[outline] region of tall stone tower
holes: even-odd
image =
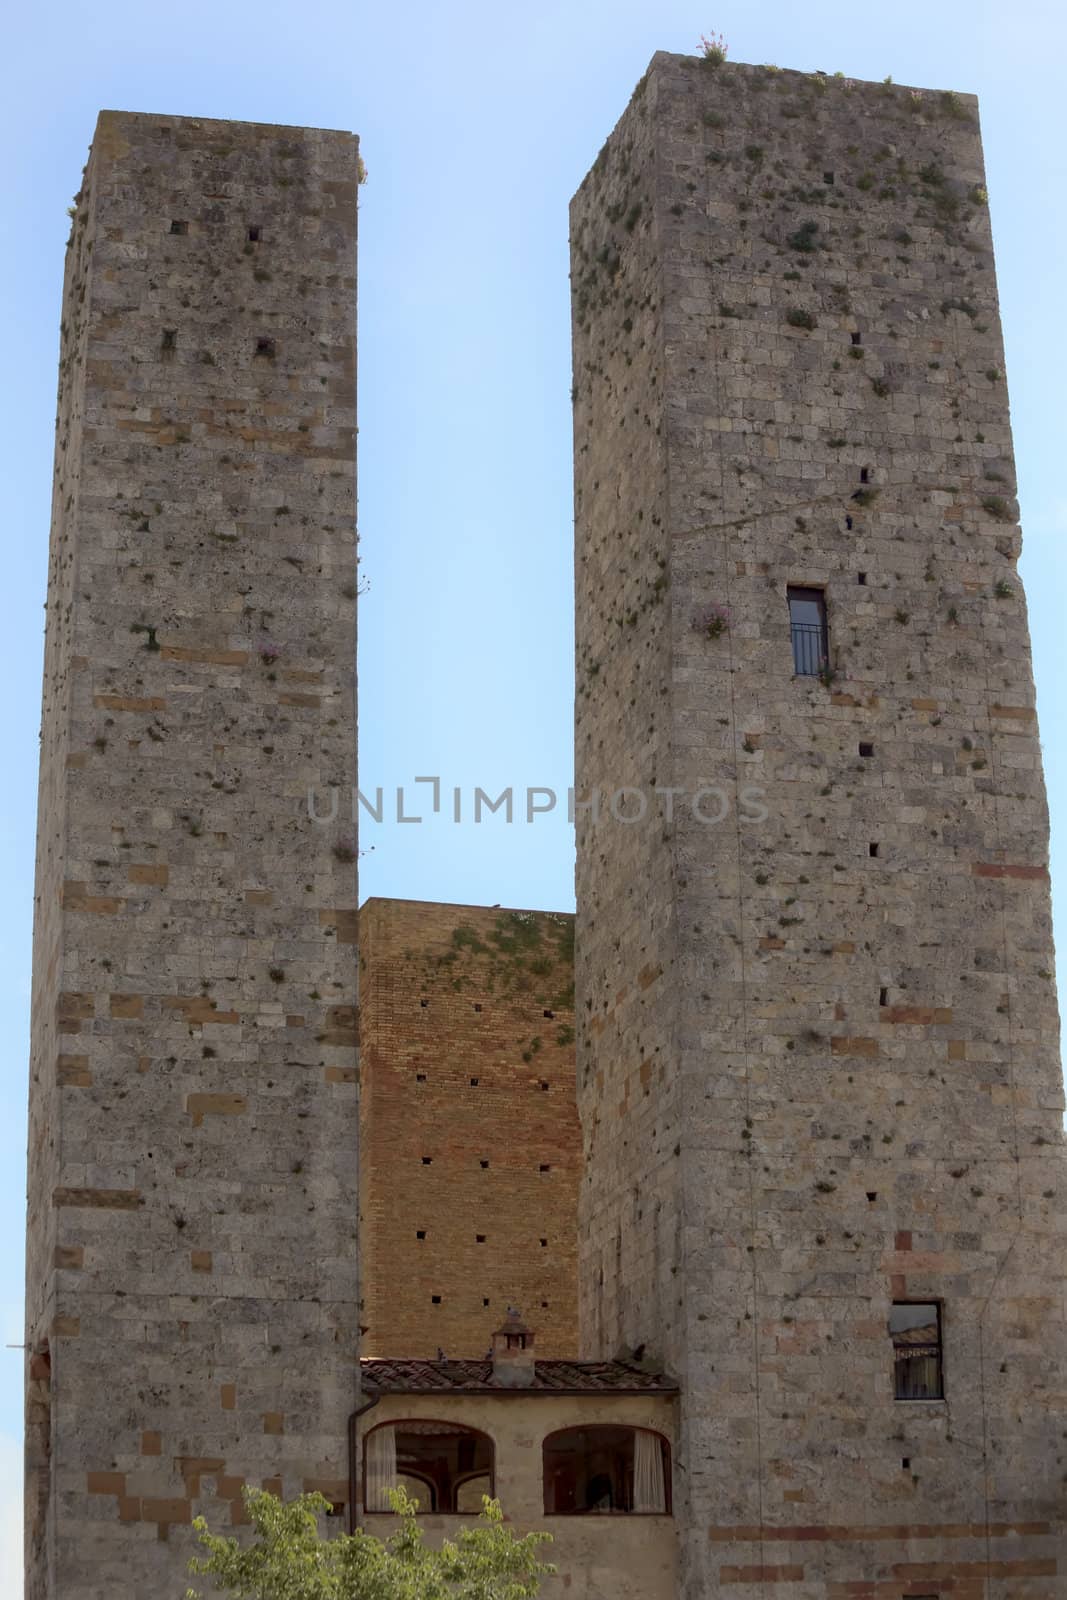
[[[103,112],[73,216],[65,281],[46,649],[37,882],[29,1155],[27,1596],[32,1600],[98,1600],[181,1593],[191,1539],[182,1527],[202,1508],[217,1528],[240,1516],[243,1483],[346,1497],[346,1426],[357,1392],[355,841],[308,821],[307,788],[353,783],[355,754],[355,270],[357,141],[348,133]]]
[[[814,1597],[1063,1595],[1067,1380],[1064,1287],[1067,1206],[1047,862],[1047,822],[1019,556],[1012,449],[976,104],[973,98],[658,55],[572,204],[577,540],[577,780],[580,801],[600,789],[601,815],[578,813],[578,1071],[587,1165],[581,1209],[581,1314],[586,1357],[645,1345],[681,1378],[681,1443],[675,1481],[686,1600],[721,1592]]]

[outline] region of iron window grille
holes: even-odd
[[[794,669],[795,676],[821,676],[829,671],[829,643],[825,594],[823,590],[815,588],[790,587],[787,591]]]

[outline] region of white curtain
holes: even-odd
[[[666,1504],[662,1444],[658,1435],[638,1429],[634,1436],[633,1511],[639,1513],[666,1513]]]
[[[365,1505],[368,1512],[391,1512],[392,1508],[386,1492],[397,1487],[397,1476],[396,1432],[392,1424],[376,1428],[367,1438],[366,1464]]]
[[[896,1397],[902,1399],[926,1399],[939,1398],[941,1394],[940,1370],[937,1350],[911,1349],[905,1348],[896,1351]]]

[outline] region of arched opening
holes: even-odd
[[[600,1425],[561,1430],[550,1435],[543,1442],[544,1514],[549,1515],[628,1514],[670,1515],[671,1503],[670,1449],[666,1439],[654,1431],[626,1426]]]
[[[368,1433],[364,1442],[363,1505],[368,1513],[390,1513],[389,1491],[402,1485],[417,1502],[422,1514],[438,1513],[476,1515],[481,1511],[482,1496],[494,1494],[494,1446],[490,1436],[462,1425],[425,1419],[411,1419],[381,1424]]]

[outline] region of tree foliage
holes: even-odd
[[[263,1490],[246,1489],[243,1498],[255,1534],[249,1543],[211,1533],[202,1517],[193,1524],[208,1555],[191,1561],[193,1574],[212,1579],[215,1590],[239,1600],[529,1600],[539,1593],[541,1578],[556,1569],[538,1558],[539,1546],[552,1537],[542,1532],[519,1537],[505,1527],[499,1502],[483,1497],[483,1512],[476,1525],[460,1529],[456,1542],[446,1541],[438,1551],[427,1546],[416,1518],[416,1503],[400,1488],[391,1497],[398,1520],[397,1531],[384,1541],[363,1531],[324,1539],[317,1519],[330,1505],[320,1494],[306,1494],[287,1504]],[[203,1600],[199,1590],[188,1589],[187,1600]]]

